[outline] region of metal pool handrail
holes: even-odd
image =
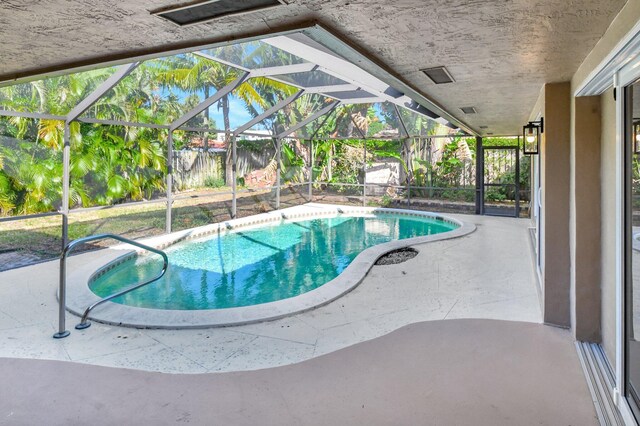
[[[78,239],[67,244],[63,250],[60,259],[59,305],[59,327],[58,332],[53,335],[54,338],[65,338],[71,333],[65,329],[66,294],[66,261],[69,254],[76,246],[89,242],[104,239],[112,239],[132,245],[160,255],[163,259],[163,267],[160,273],[153,278],[142,283],[136,284],[132,286],[106,297],[92,304],[85,310],[80,323],[74,328],[79,329],[84,329],[92,325],[87,320],[88,315],[93,309],[101,304],[149,284],[161,278],[165,273],[168,267],[168,258],[165,252],[138,242],[113,234],[99,234]]]

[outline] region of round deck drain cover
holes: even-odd
[[[416,249],[406,247],[392,251],[387,253],[382,256],[376,261],[375,265],[385,265],[398,264],[404,262],[417,256],[418,252]]]

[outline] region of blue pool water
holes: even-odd
[[[282,221],[256,228],[216,234],[174,245],[166,250],[170,263],[167,273],[162,279],[118,298],[114,302],[146,308],[187,310],[228,308],[260,304],[297,296],[323,285],[339,275],[361,251],[369,247],[389,241],[436,234],[456,229],[457,225],[425,217],[380,214],[373,217],[342,216],[301,221]],[[91,290],[102,298],[142,280],[150,278],[160,270],[161,262],[157,256],[141,256],[118,265],[91,283]]]

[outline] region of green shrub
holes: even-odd
[[[219,188],[225,186],[225,182],[223,178],[215,176],[209,176],[205,179],[204,184],[205,186],[211,188]]]
[[[490,188],[492,189],[488,189],[485,193],[485,199],[489,201],[503,201],[507,199],[507,197],[505,193],[500,189]]]
[[[387,194],[384,194],[382,198],[380,203],[382,207],[388,207],[392,205],[394,201],[394,198]]]

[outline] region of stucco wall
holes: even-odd
[[[600,205],[592,204],[600,209],[600,280],[599,293],[591,296],[600,300],[600,339],[610,364],[615,368],[616,332],[616,280],[615,276],[616,262],[616,208],[615,191],[616,177],[616,111],[612,88],[600,96],[600,167],[598,168],[601,188]],[[634,27],[640,19],[640,1],[634,0],[628,1],[612,22],[604,35],[588,55],[573,76],[571,82],[572,94],[585,82],[599,65]],[[572,111],[571,125],[573,129],[576,125],[576,118]],[[572,144],[576,143],[572,134]],[[589,297],[586,293],[583,297]]]
[[[541,170],[540,178],[541,194],[541,230],[540,234],[541,292],[543,317],[544,323],[565,327],[571,327],[571,296],[570,213],[570,185],[571,135],[570,131],[571,107],[570,82],[547,84],[543,87],[529,120],[537,120],[540,116],[544,117],[544,131],[540,150]]]
[[[616,199],[615,195],[616,167],[616,111],[612,88],[600,96],[601,106],[601,161],[600,172],[602,189],[600,210],[601,216],[601,320],[601,340],[609,361],[615,368],[616,326],[616,281],[615,277],[616,255]]]
[[[570,200],[570,146],[570,82],[545,85],[544,113],[545,125],[542,147],[542,203],[544,211],[542,226],[544,230],[543,244],[545,248],[543,277],[544,299],[543,314],[545,323],[566,327],[570,327],[570,240],[569,236]]]
[[[572,121],[576,124],[572,125],[571,149],[571,181],[570,202],[571,206],[570,227],[571,255],[571,321],[575,338],[581,341],[600,342],[600,302],[601,214],[600,210],[601,200],[600,162],[601,158],[601,123],[600,98],[597,96],[572,98]]]

